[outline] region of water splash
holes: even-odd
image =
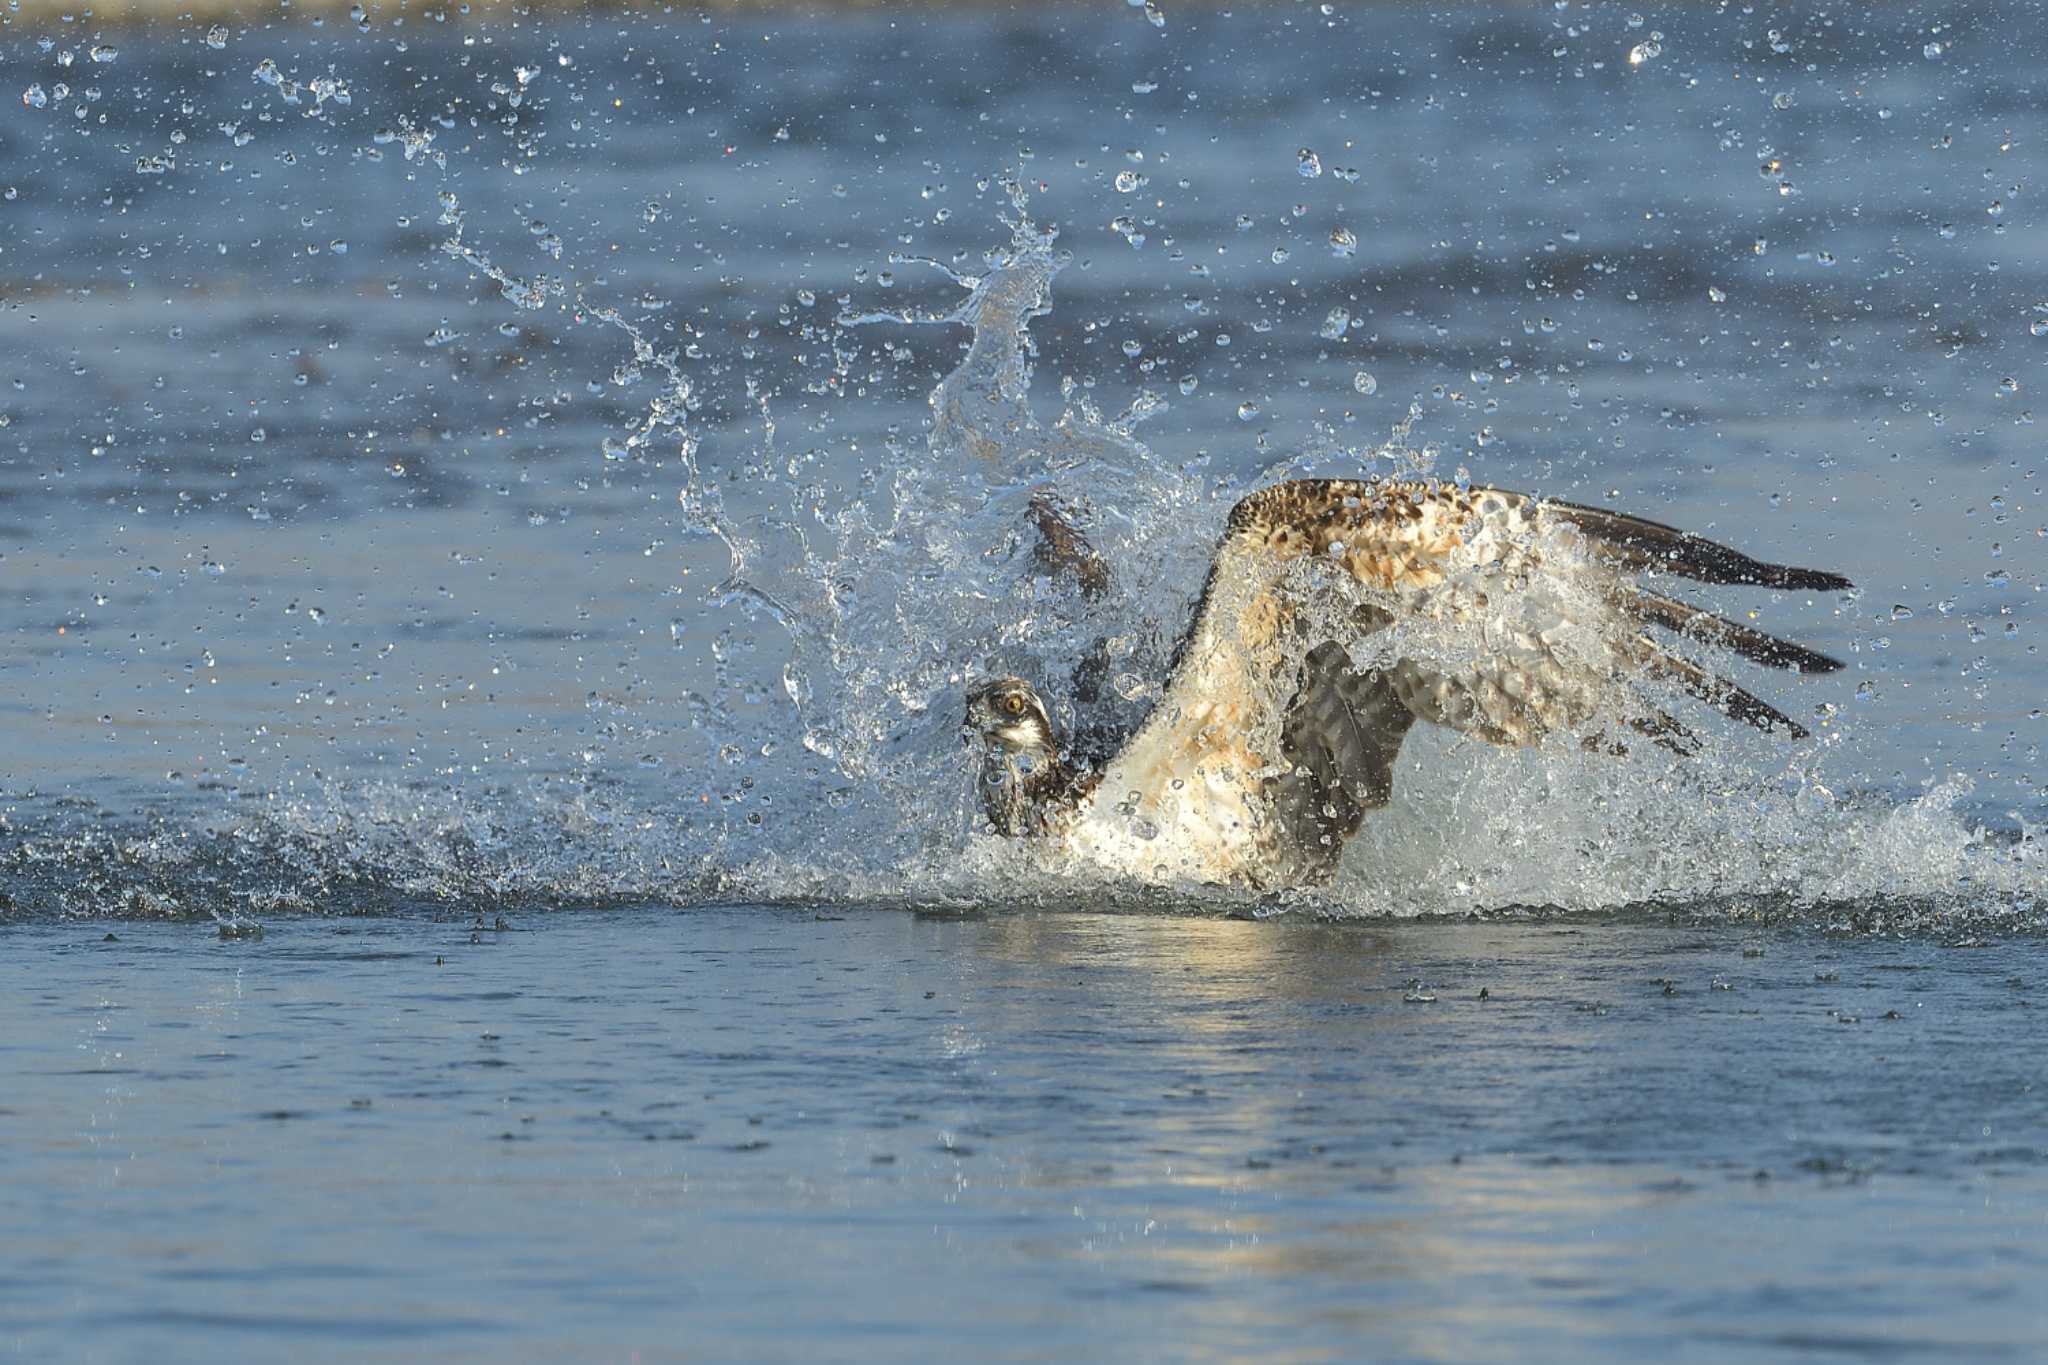
[[[1139,909],[1375,915],[1608,911],[1649,903],[1711,918],[1797,915],[1819,924],[1881,929],[2036,926],[2043,877],[2035,835],[1991,835],[1963,816],[1964,786],[1944,782],[1908,802],[1854,789],[1853,734],[1792,752],[1762,736],[1720,736],[1701,760],[1613,759],[1565,743],[1514,753],[1419,730],[1404,755],[1395,805],[1366,824],[1332,889],[1265,901],[1216,890],[1102,886],[1082,870],[1043,866],[1028,848],[979,834],[971,761],[958,740],[961,692],[977,678],[1010,671],[1044,681],[1067,728],[1084,718],[1061,684],[1100,640],[1113,682],[1099,706],[1128,721],[1154,701],[1228,506],[1257,483],[1298,474],[1428,473],[1438,453],[1415,442],[1417,408],[1381,444],[1346,445],[1334,438],[1236,479],[1161,459],[1137,433],[1167,405],[1149,392],[1108,416],[1066,375],[1056,416],[1041,415],[1033,327],[1058,316],[1054,287],[1067,259],[1012,185],[1008,237],[973,274],[934,263],[963,294],[955,305],[904,311],[842,309],[821,338],[843,374],[858,330],[894,327],[967,345],[932,391],[923,440],[893,434],[850,484],[810,474],[782,450],[769,394],[750,385],[761,434],[749,449],[708,447],[691,420],[698,399],[677,349],[662,349],[619,311],[546,274],[525,279],[501,268],[466,237],[461,203],[444,194],[442,252],[495,282],[514,307],[573,306],[573,320],[620,332],[631,347],[615,386],[654,385],[654,395],[597,462],[677,471],[686,526],[724,546],[729,571],[670,627],[678,648],[709,657],[709,682],[675,714],[606,716],[603,734],[648,755],[637,777],[597,763],[508,785],[444,776],[429,786],[339,776],[211,810],[194,803],[121,825],[26,801],[0,835],[1,915],[133,915],[245,921],[284,914],[728,899],[1067,904],[1077,897]],[[1050,487],[1115,567],[1110,592],[1096,600],[1036,570],[1027,506]],[[425,138],[407,140],[407,157],[435,158]]]

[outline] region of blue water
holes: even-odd
[[[0,1150],[0,1348],[28,1357],[1116,1355],[1430,1358],[2031,1355],[2043,1251],[2038,604],[2044,547],[2034,406],[2048,347],[2039,5],[1883,8],[1174,6],[1100,4],[869,15],[313,16],[123,29],[25,7],[1,28],[0,256]],[[1693,764],[1412,737],[1399,790],[1325,894],[1276,904],[1053,877],[982,834],[958,729],[962,688],[996,670],[1056,681],[1100,637],[1133,708],[1161,675],[1231,501],[1273,477],[1423,471],[1617,506],[1854,578],[1858,593],[1709,598],[1848,661],[1831,677],[1740,676],[1817,733],[1806,745],[1724,731]],[[1032,578],[1023,501],[1052,479],[1117,569],[1100,604]]]
[[[2035,1043],[2047,972],[2038,942],[1986,947],[1632,924],[1350,925],[1004,911],[964,917],[749,906],[520,916],[504,932],[431,916],[296,921],[255,942],[210,943],[187,926],[26,926],[10,932],[7,1137],[5,1343],[24,1358],[576,1356],[1185,1355],[1476,1360],[1671,1354],[1684,1358],[2029,1356],[2042,1328],[2044,1098]]]

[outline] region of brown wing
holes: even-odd
[[[1269,690],[1288,660],[1329,638],[1359,637],[1418,606],[1417,594],[1459,576],[1472,586],[1463,603],[1430,610],[1480,620],[1515,596],[1548,585],[1576,587],[1582,601],[1604,603],[1612,618],[1585,611],[1580,627],[1606,638],[1619,666],[1679,676],[1699,695],[1743,701],[1729,713],[1767,728],[1791,723],[1723,678],[1696,683],[1679,659],[1619,622],[1658,626],[1764,663],[1805,672],[1835,671],[1838,660],[1632,583],[1636,573],[1665,571],[1710,582],[1834,592],[1851,586],[1841,575],[1762,562],[1710,540],[1649,521],[1499,490],[1423,482],[1308,480],[1275,485],[1250,495],[1234,506],[1168,692],[1200,677],[1205,690]],[[1315,562],[1366,590],[1379,609],[1354,632],[1325,610],[1303,611],[1316,592],[1305,571]],[[1420,708],[1417,715],[1505,742],[1526,742],[1537,734],[1489,733],[1482,716],[1462,725],[1454,706],[1438,715]],[[1403,659],[1404,691],[1425,708],[1430,675]],[[1546,679],[1504,679],[1510,703],[1516,690],[1544,691]],[[1561,527],[1578,532],[1576,547],[1546,543]],[[1546,639],[1530,647],[1531,659],[1548,652]],[[1528,699],[1540,713],[1540,695]]]
[[[1300,682],[1282,721],[1280,747],[1286,770],[1266,781],[1265,794],[1272,820],[1285,834],[1279,853],[1294,862],[1281,879],[1290,884],[1321,883],[1334,874],[1346,842],[1357,832],[1366,811],[1385,806],[1391,798],[1394,762],[1415,717],[1385,673],[1355,668],[1344,646],[1327,641],[1309,652],[1303,663]]]
[[[1523,744],[1583,722],[1606,705],[1628,677],[1664,677],[1748,724],[1804,734],[1789,718],[1740,687],[1661,647],[1640,629],[1655,625],[1764,663],[1818,673],[1840,667],[1834,659],[1637,586],[1637,573],[1664,571],[1708,581],[1824,591],[1848,586],[1839,575],[1764,563],[1711,541],[1648,522],[1499,490],[1420,482],[1313,480],[1274,485],[1235,505],[1160,707],[1131,741],[1132,771],[1157,775],[1248,763],[1258,773],[1271,834],[1295,850],[1305,881],[1327,874],[1365,811],[1387,802],[1400,743],[1416,718],[1443,724],[1498,744]],[[1470,659],[1387,655],[1360,669],[1351,658],[1374,652],[1367,635],[1421,614],[1476,632]],[[1655,737],[1686,736],[1682,726],[1647,703],[1634,703],[1628,723]]]

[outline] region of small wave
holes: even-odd
[[[2040,926],[2041,857],[2033,830],[1989,831],[1964,814],[1968,786],[1952,779],[1900,800],[1852,780],[1858,737],[1833,728],[1824,742],[1792,752],[1757,737],[1735,736],[1692,763],[1640,755],[1619,761],[1560,744],[1514,754],[1419,731],[1401,761],[1395,804],[1366,823],[1332,888],[1267,899],[1206,887],[1125,887],[978,833],[971,768],[957,737],[963,687],[996,671],[1066,678],[1099,640],[1134,708],[1163,675],[1227,507],[1250,487],[1295,473],[1427,472],[1435,453],[1411,446],[1406,423],[1381,445],[1326,446],[1236,475],[1160,460],[1135,431],[1167,405],[1150,392],[1108,418],[1071,382],[1052,421],[1034,408],[1032,323],[1051,314],[1063,256],[1015,191],[1010,236],[978,274],[952,272],[960,304],[919,314],[846,311],[829,342],[868,327],[967,328],[966,353],[933,389],[923,448],[895,442],[853,488],[776,475],[772,450],[747,452],[753,481],[729,481],[708,452],[684,463],[683,504],[701,509],[731,550],[731,574],[694,615],[671,627],[679,642],[708,641],[716,686],[693,717],[691,761],[636,784],[565,776],[516,789],[319,778],[261,805],[93,822],[56,808],[18,815],[0,834],[7,917],[212,917],[733,902],[915,905],[952,911],[992,905],[1086,906],[1151,912],[1399,917],[1476,914],[1677,912],[1718,919],[1798,916],[1813,924],[1881,931]],[[1110,596],[1096,602],[1033,573],[1025,507],[1051,481],[1118,569]]]

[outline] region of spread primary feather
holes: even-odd
[[[1525,745],[1621,708],[1634,728],[1673,748],[1691,736],[1675,719],[1633,701],[1630,678],[1664,677],[1742,721],[1799,735],[1805,732],[1770,705],[1660,645],[1642,629],[1650,624],[1763,662],[1815,673],[1840,667],[1833,659],[1640,587],[1636,576],[1670,573],[1716,583],[1828,592],[1851,586],[1833,573],[1764,563],[1698,536],[1639,518],[1497,490],[1427,482],[1304,480],[1262,488],[1234,506],[1160,703],[1099,772],[1082,772],[1061,752],[1036,695],[1022,680],[1002,679],[970,697],[969,722],[986,740],[985,803],[999,832],[1049,838],[1064,852],[1140,880],[1230,882],[1267,889],[1326,880],[1365,813],[1391,799],[1394,758],[1415,720],[1443,725],[1497,745]],[[1100,594],[1108,567],[1044,500],[1032,510],[1056,556],[1090,567],[1084,589]],[[1410,649],[1389,641],[1417,623],[1464,633],[1468,650]],[[1013,701],[1029,709],[1028,727],[997,713]]]

